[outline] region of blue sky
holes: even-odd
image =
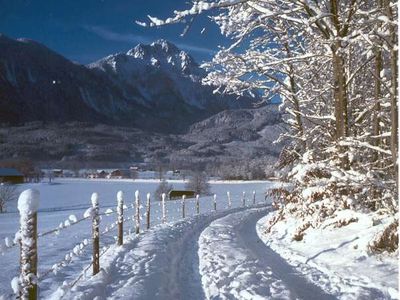
[[[187,7],[188,0],[47,0],[0,0],[0,32],[14,38],[24,37],[32,39],[44,44],[57,52],[74,61],[85,64],[110,54],[127,51],[139,43],[150,43],[156,39],[163,38],[175,43],[178,47],[190,53],[199,62],[210,59],[216,50],[218,45],[226,41],[220,34],[218,27],[205,16],[197,17],[190,31],[184,37],[180,36],[184,28],[182,24],[167,26],[159,28],[144,28],[135,24],[134,20],[147,21],[148,14],[161,18],[170,17],[174,9],[183,9]],[[203,34],[199,34],[203,28],[207,28]]]

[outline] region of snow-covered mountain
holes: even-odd
[[[79,121],[99,122],[114,125],[127,125],[160,132],[183,132],[192,124],[225,109],[231,109],[250,106],[253,100],[244,98],[239,100],[232,96],[214,95],[211,87],[201,86],[201,78],[206,75],[191,56],[166,40],[160,40],[148,45],[140,44],[127,52],[108,56],[87,66],[80,65],[72,62],[37,42],[25,39],[14,40],[0,34],[0,109],[1,122],[20,123],[39,120],[52,122]]]
[[[160,111],[162,116],[174,120],[179,114],[192,115],[200,114],[195,120],[203,119],[222,110],[243,107],[249,107],[253,100],[248,98],[243,98],[239,101],[232,96],[213,95],[213,88],[201,85],[201,80],[206,74],[189,54],[179,49],[173,44],[165,40],[158,40],[149,45],[139,44],[128,52],[109,56],[87,66],[99,74],[104,74],[122,90],[125,96],[130,99],[130,90],[138,90],[142,97],[134,100],[147,108]]]

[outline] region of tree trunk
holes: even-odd
[[[384,2],[386,14],[388,19],[393,23],[389,25],[390,38],[391,46],[390,56],[391,54],[390,60],[392,76],[391,77],[391,137],[390,142],[391,146],[392,160],[394,167],[394,173],[396,180],[397,187],[396,190],[398,190],[398,168],[397,163],[398,141],[398,105],[397,101],[398,79],[398,52],[397,48],[398,44],[397,33],[397,26],[393,24],[398,23],[394,19],[393,12],[390,6],[390,0],[385,0]]]
[[[294,107],[295,111],[296,126],[298,131],[299,136],[302,140],[301,145],[302,149],[300,150],[305,150],[306,146],[305,142],[303,140],[304,135],[304,131],[303,124],[300,112],[300,104],[296,94],[297,94],[297,89],[295,80],[294,76],[294,69],[292,64],[288,64],[289,70],[289,80],[290,86],[291,100]],[[292,57],[289,45],[287,42],[284,45],[287,55],[288,58]]]
[[[335,110],[336,140],[339,140],[344,137],[348,136],[348,104],[346,88],[346,82],[344,64],[344,60],[338,52],[340,52],[340,46],[336,44],[333,50],[333,68],[334,90]]]
[[[382,70],[382,51],[379,49],[377,49],[375,55],[375,100],[376,102],[374,107],[372,125],[372,135],[377,136],[381,133],[380,124],[381,119],[380,118],[381,107],[380,106],[380,101],[382,97],[381,86],[381,79],[380,75]],[[374,151],[372,157],[372,162],[378,162],[379,157],[379,153],[376,151]],[[380,146],[380,139],[374,137],[371,142],[373,146]]]
[[[340,141],[343,138],[349,136],[348,117],[348,101],[345,68],[345,60],[343,56],[344,52],[339,38],[343,38],[346,34],[343,30],[343,25],[340,20],[339,15],[339,11],[338,0],[331,0],[330,3],[331,17],[332,23],[337,33],[336,40],[331,47],[332,53],[333,74],[334,92],[333,90],[335,106],[334,104],[335,114],[335,130],[336,134],[335,137],[336,141]],[[343,147],[339,147],[340,161],[340,166],[345,169],[349,169],[349,163],[347,155],[344,155],[346,149]]]

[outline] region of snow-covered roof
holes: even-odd
[[[0,176],[22,176],[24,175],[17,170],[13,168],[0,168]]]

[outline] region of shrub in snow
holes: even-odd
[[[399,239],[398,226],[398,220],[396,219],[385,228],[383,232],[381,232],[375,236],[375,238],[370,242],[369,247],[370,250],[375,253],[380,253],[384,251],[393,252],[397,250],[398,248]]]
[[[208,183],[209,179],[206,173],[204,172],[197,171],[195,172],[190,173],[189,181],[186,183],[185,187],[187,190],[191,190],[200,195],[209,195],[210,193],[210,184]]]
[[[165,179],[163,179],[158,186],[155,192],[155,195],[158,200],[160,200],[161,195],[165,193],[167,196],[172,189],[173,191],[173,185],[169,184],[168,183]]]
[[[1,183],[0,186],[0,213],[1,213],[5,212],[7,203],[14,201],[17,199],[18,193],[17,186],[15,185]]]
[[[301,241],[303,239],[305,230],[307,230],[311,225],[311,223],[310,222],[306,222],[297,228],[292,238],[296,241]]]

